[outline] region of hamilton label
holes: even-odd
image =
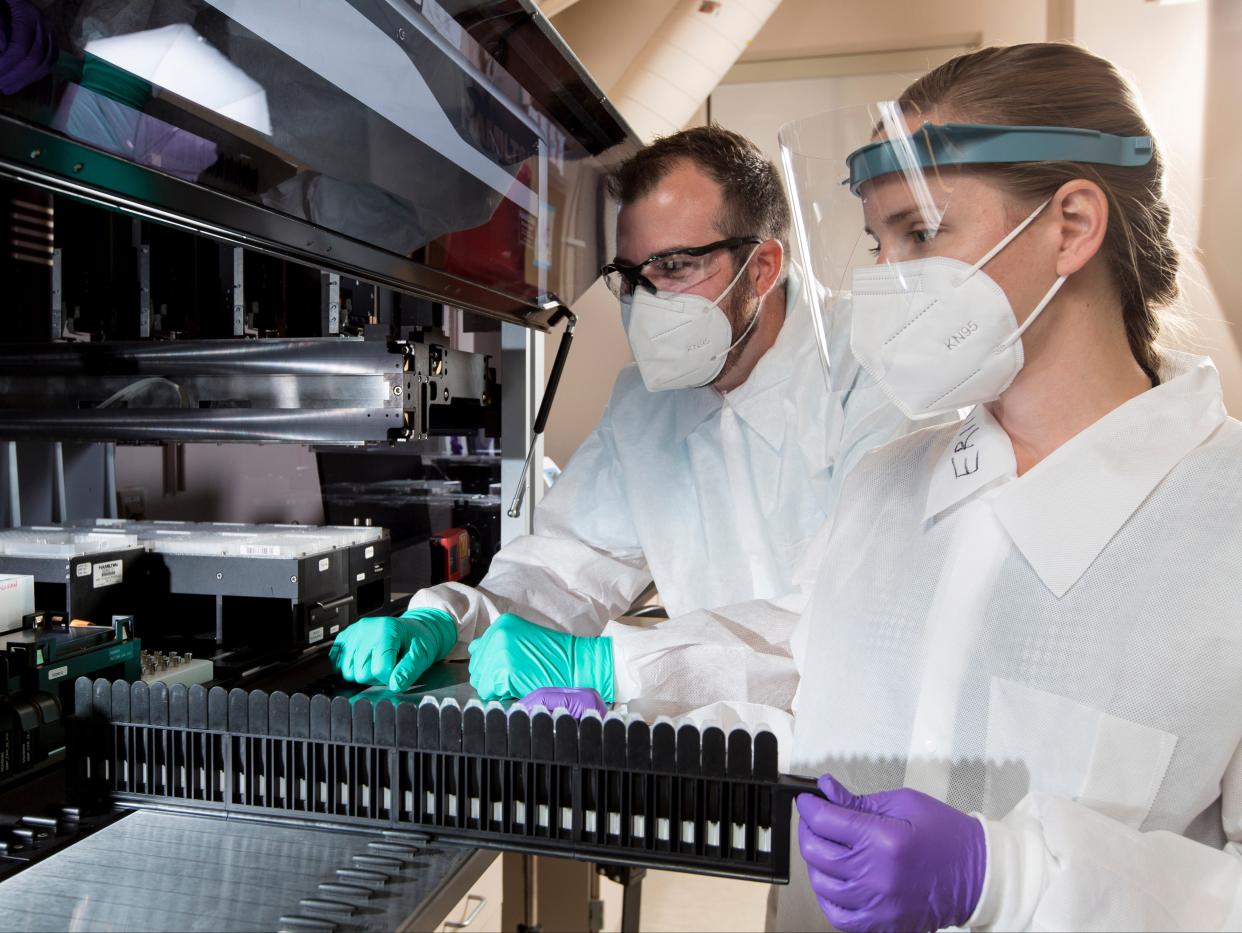
[[[95,563],[93,569],[93,588],[99,588],[109,586],[122,582],[123,576],[123,560],[117,560]]]

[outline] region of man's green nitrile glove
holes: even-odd
[[[345,629],[336,639],[328,655],[336,671],[345,679],[359,683],[385,685],[392,691],[406,690],[432,664],[448,655],[456,641],[458,625],[446,611],[430,608],[411,609],[399,617],[374,617],[361,619]]]
[[[615,696],[612,639],[607,637],[581,637],[544,627],[512,614],[504,614],[497,618],[481,637],[471,642],[469,668],[471,684],[482,699],[520,698],[540,687],[592,688],[602,696],[605,702],[611,703]]]

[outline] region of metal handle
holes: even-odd
[[[508,517],[517,519],[520,515],[526,489],[527,477],[530,466],[536,450],[535,443],[537,435],[532,435],[527,455],[523,463],[516,490],[507,513]]]
[[[314,603],[314,608],[319,611],[334,611],[353,602],[354,597],[351,595],[348,595],[325,601],[321,600]]]
[[[526,490],[527,477],[535,451],[535,441],[543,433],[575,333],[577,318],[567,307],[561,305],[550,320],[549,324],[555,324],[562,318],[568,319],[534,424],[529,447],[516,490],[507,513],[508,517],[515,519],[520,516]]]
[[[454,929],[463,929],[470,926],[478,917],[488,903],[488,899],[481,895],[469,894],[466,899],[468,903],[473,898],[478,900],[477,906],[461,921],[445,921],[444,926]]]

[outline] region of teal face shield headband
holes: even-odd
[[[1091,130],[1065,127],[968,124],[925,124],[901,140],[900,150],[886,138],[858,148],[847,157],[849,190],[855,194],[863,183],[875,177],[906,170],[911,151],[922,169],[932,170],[940,166],[1026,163],[1047,161],[1091,163],[1127,167],[1145,166],[1154,156],[1152,139],[1148,136],[1124,137]]]

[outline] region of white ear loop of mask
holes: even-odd
[[[762,297],[759,306],[741,335],[726,349],[710,358],[713,362],[726,356],[744,340],[755,325],[762,310]],[[717,307],[728,296],[745,271],[749,263],[759,248],[757,244],[752,250],[734,278],[713,304]]]
[[[956,283],[960,285],[977,272],[1026,229],[1052,201],[1051,197],[1043,202],[1017,226],[990,250]],[[1067,279],[1068,275],[1061,275],[1055,282],[1021,325],[1015,330],[1013,334],[997,346],[996,353],[1006,350],[1019,340],[1026,331],[1054,298]]]

